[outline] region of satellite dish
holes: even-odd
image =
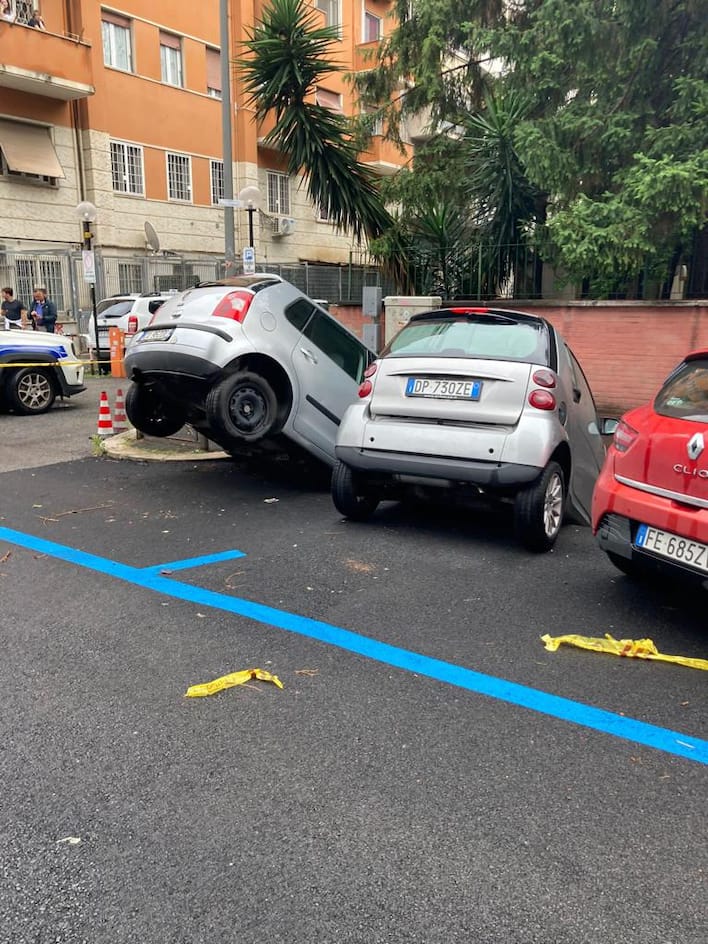
[[[146,245],[154,254],[160,251],[160,242],[156,231],[150,222],[146,221],[144,225]]]

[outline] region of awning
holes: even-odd
[[[56,178],[65,178],[64,173],[51,140],[48,128],[12,121],[0,120],[0,145],[8,167],[12,171]]]

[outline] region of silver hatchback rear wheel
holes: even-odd
[[[540,553],[548,551],[553,547],[561,527],[565,510],[565,487],[563,471],[558,463],[550,462],[536,482],[518,493],[515,500],[514,513],[515,528],[518,539],[529,550]]]

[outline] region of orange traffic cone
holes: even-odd
[[[102,437],[113,435],[113,426],[110,408],[107,393],[102,391],[100,397],[99,413],[98,417],[97,434]]]
[[[119,388],[116,393],[115,404],[113,414],[113,432],[117,434],[127,431],[128,425],[122,389]]]

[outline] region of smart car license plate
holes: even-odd
[[[636,546],[665,558],[708,572],[708,545],[687,539],[663,530],[641,524],[638,529],[635,541]]]
[[[405,391],[406,397],[421,397],[468,400],[476,401],[480,399],[482,387],[482,382],[478,380],[464,380],[429,378],[420,378],[410,377],[407,381]]]
[[[140,338],[140,342],[157,341],[165,341],[170,338],[175,328],[169,327],[171,328],[160,328],[143,332]]]

